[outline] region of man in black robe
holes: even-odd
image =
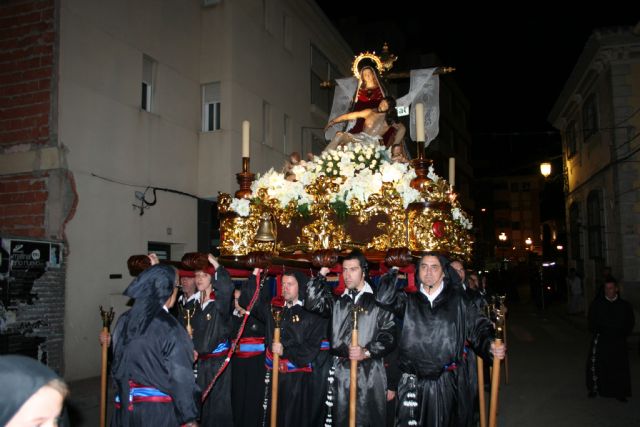
[[[180,292],[174,308],[176,318],[186,327],[189,324],[188,317],[193,315],[200,296],[197,290],[195,282],[195,275],[194,271],[179,269],[180,287]]]
[[[308,287],[305,308],[321,315],[330,315],[331,331],[330,342],[335,368],[332,397],[331,418],[335,426],[348,426],[349,416],[350,360],[358,360],[357,385],[357,400],[356,421],[358,426],[384,426],[386,417],[386,399],[387,381],[383,358],[395,348],[396,325],[392,313],[380,307],[376,303],[372,288],[365,280],[367,267],[367,262],[362,252],[354,251],[343,259],[343,275],[346,288],[342,296],[335,298],[325,279],[330,270],[324,266]],[[354,305],[364,309],[358,316],[358,346],[351,346]]]
[[[133,307],[119,318],[113,332],[113,354],[112,371],[118,399],[112,425],[117,426],[163,426],[172,427],[178,425],[197,426],[200,391],[194,381],[192,368],[193,362],[193,345],[185,330],[167,310],[176,302],[176,269],[166,265],[155,265],[140,274],[125,291],[125,295],[135,300]]]
[[[285,272],[282,277],[282,294],[285,304],[281,314],[280,331],[280,343],[273,342],[274,323],[273,316],[269,316],[267,335],[268,349],[266,359],[267,369],[273,369],[273,355],[278,354],[280,358],[278,367],[279,371],[277,421],[277,426],[312,427],[311,415],[312,401],[312,377],[313,367],[312,362],[320,351],[320,345],[326,329],[326,320],[304,309],[303,304],[299,297],[303,295],[308,279],[302,272]]]
[[[200,295],[200,302],[197,306],[192,322],[194,347],[198,354],[197,363],[197,383],[204,393],[216,376],[215,384],[203,403],[201,421],[202,426],[233,426],[231,398],[231,368],[226,361],[226,357],[230,348],[230,340],[232,325],[232,298],[234,286],[228,273],[210,253],[208,258],[211,265],[201,270],[196,270],[196,285]]]
[[[399,405],[397,421],[399,426],[415,425],[431,427],[457,425],[465,425],[469,422],[462,415],[471,416],[472,410],[458,409],[459,405],[473,404],[458,394],[457,369],[464,362],[465,342],[489,362],[493,353],[500,358],[504,357],[504,346],[495,346],[492,339],[492,325],[486,317],[480,315],[477,307],[466,298],[461,286],[453,284],[458,280],[455,271],[447,267],[446,259],[433,252],[423,256],[418,264],[419,278],[419,291],[409,295],[401,289],[396,289],[398,271],[395,267],[381,279],[376,298],[379,304],[392,310],[403,319],[403,326],[399,342],[398,364],[402,374],[398,388]]]
[[[270,295],[269,290],[265,288],[261,289],[253,309],[249,312],[247,311],[255,291],[258,272],[257,268],[235,294],[239,297],[234,302],[234,337],[237,336],[238,329],[247,314],[247,319],[244,330],[232,359],[232,399],[234,423],[235,427],[260,427],[262,423],[264,410],[263,405],[265,380],[265,335],[267,318],[264,311],[259,307],[268,307],[270,302]]]
[[[629,364],[627,346],[627,337],[633,329],[635,320],[631,304],[620,298],[618,285],[614,278],[609,276],[605,281],[603,289],[603,295],[597,295],[591,305],[588,316],[588,323],[589,329],[593,336],[587,362],[587,371],[586,380],[590,398],[599,395],[605,397],[614,397],[623,402],[631,395],[631,388]]]

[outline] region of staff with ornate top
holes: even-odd
[[[106,409],[107,387],[107,370],[108,352],[109,342],[105,339],[101,344],[102,349],[101,368],[101,387],[100,410],[100,426],[104,427],[106,423]],[[103,324],[102,334],[109,334],[111,324],[114,318],[114,311],[112,307],[107,311],[103,310],[102,305],[99,308]]]
[[[349,427],[356,427],[356,412],[357,390],[357,379],[358,359],[351,359],[350,364],[350,384],[349,407]],[[359,346],[358,339],[358,317],[360,313],[364,312],[364,308],[354,304],[351,308],[352,319],[353,323],[351,338],[351,346],[355,347]]]
[[[491,397],[490,404],[489,427],[496,427],[497,419],[498,396],[500,379],[500,359],[494,356],[491,383]],[[500,308],[496,308],[496,322],[495,329],[496,337],[494,342],[496,348],[503,347],[504,318]]]
[[[271,399],[270,426],[275,427],[277,424],[278,390],[279,378],[279,371],[280,357],[278,353],[273,353],[273,360],[272,380]],[[274,320],[273,343],[276,344],[280,344],[281,338],[281,330],[280,325],[284,308],[284,299],[281,297],[273,297],[271,305],[271,312]]]

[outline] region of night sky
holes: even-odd
[[[490,174],[488,168],[497,164],[510,164],[507,170],[498,170],[499,174],[513,174],[534,172],[539,160],[561,153],[560,137],[547,121],[548,115],[593,30],[601,27],[637,24],[640,13],[632,13],[629,7],[614,7],[609,1],[590,11],[580,11],[580,15],[525,5],[521,2],[511,3],[512,7],[500,8],[484,4],[483,8],[464,8],[465,16],[458,16],[453,7],[446,8],[440,5],[426,13],[418,13],[413,2],[387,2],[387,9],[365,8],[361,2],[318,1],[319,5],[338,29],[356,53],[366,50],[380,52],[383,42],[388,42],[392,52],[400,57],[393,71],[409,70],[408,60],[417,53],[436,53],[444,65],[456,66],[455,75],[443,77],[455,79],[471,103],[470,129],[472,134],[472,162],[479,176]],[[462,3],[456,2],[455,8],[462,9]],[[418,2],[428,8],[430,3]]]

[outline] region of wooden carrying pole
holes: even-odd
[[[491,394],[489,420],[489,427],[496,427],[497,419],[498,395],[500,383],[500,359],[494,356],[491,380]],[[503,317],[499,310],[495,310],[497,314],[496,319],[496,332],[495,347],[503,346],[502,336],[503,338]]]
[[[349,406],[349,427],[356,427],[357,390],[357,381],[358,361],[352,359],[350,362],[350,383]],[[361,311],[363,311],[363,308],[354,304],[352,307],[353,325],[351,339],[351,346],[358,346],[358,316]]]
[[[102,342],[101,367],[101,380],[100,411],[100,427],[105,427],[106,423],[106,412],[107,390],[107,375],[108,349],[109,343],[105,341],[106,342]],[[110,326],[114,316],[113,307],[108,311],[103,310],[102,306],[100,306],[100,312],[103,323],[102,333],[109,334]]]
[[[278,390],[279,380],[279,366],[280,362],[279,360],[280,356],[273,352],[271,399],[270,424],[271,427],[277,427]],[[284,302],[281,298],[275,297],[272,302],[272,313],[275,325],[273,337],[273,343],[280,343],[281,331],[280,325]]]
[[[477,356],[477,364],[478,386],[479,409],[480,423],[480,427],[486,427],[487,422],[486,417],[485,387],[484,380],[484,360],[479,356]]]

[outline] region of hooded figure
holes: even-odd
[[[175,301],[176,271],[174,267],[157,264],[142,272],[124,291],[124,295],[135,300],[133,307],[119,318],[113,333],[113,357],[112,370],[116,391],[116,412],[111,424],[117,426],[176,426],[197,420],[199,413],[199,390],[193,378],[193,345],[184,328],[168,311]]]
[[[18,355],[0,356],[0,425],[9,427],[23,425],[44,424],[57,421],[61,411],[63,401],[68,392],[66,386],[52,370],[34,359]]]

